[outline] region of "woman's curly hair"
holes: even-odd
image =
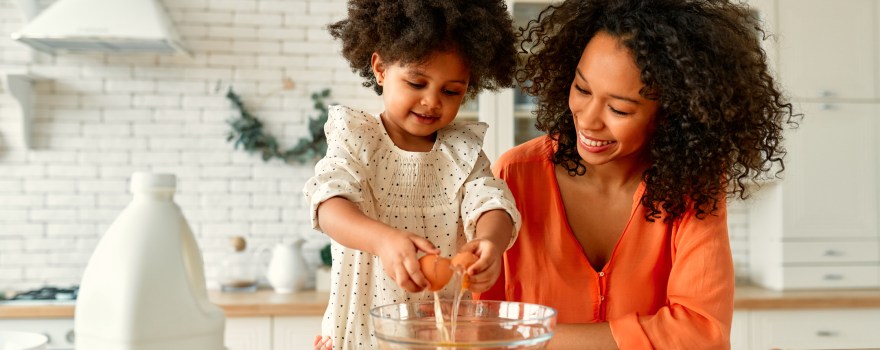
[[[620,40],[632,55],[645,85],[640,94],[659,103],[657,126],[646,147],[650,166],[641,176],[648,187],[640,202],[647,208],[646,219],[652,221],[665,212],[664,221],[673,220],[690,208],[695,208],[698,219],[715,211],[726,195],[748,198],[747,185],[775,170],[774,177],[784,168],[783,128],[786,123],[796,126],[792,107],[768,71],[767,57],[759,42],[768,38],[759,21],[746,6],[723,0],[577,0],[548,7],[520,33],[523,38],[519,51],[528,55],[516,75],[527,93],[536,96],[536,126],[560,144],[551,161],[564,167],[572,176],[585,174],[586,170],[577,151],[575,126],[568,104],[569,92],[582,51],[597,32],[605,32]]]
[[[457,51],[471,70],[467,96],[472,97],[484,89],[493,90],[513,86],[513,77],[516,66],[516,36],[510,15],[503,0],[408,0],[398,1],[376,0],[350,0],[348,4],[348,17],[329,26],[330,35],[341,40],[343,56],[349,61],[351,68],[366,80],[362,85],[373,88],[381,96],[382,88],[377,82],[371,67],[371,55],[377,51],[384,61],[405,64],[419,64],[429,59],[431,55],[439,51]]]

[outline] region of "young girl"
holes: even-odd
[[[333,257],[331,297],[322,325],[322,336],[315,340],[317,348],[354,349],[378,348],[372,332],[369,311],[379,305],[427,300],[429,293],[417,293],[429,286],[416,260],[422,252],[449,257],[459,251],[470,251],[480,258],[468,270],[472,291],[488,290],[500,273],[502,252],[514,242],[519,216],[506,185],[492,175],[489,161],[480,148],[487,125],[475,122],[453,123],[464,98],[472,98],[482,90],[511,86],[515,62],[515,38],[511,20],[503,1],[350,0],[348,18],[330,25],[331,34],[342,41],[342,54],[382,99],[385,111],[376,116],[348,107],[332,106],[325,129],[328,141],[328,154],[316,165],[315,176],[306,183],[304,191],[311,209],[313,226],[331,236]],[[449,285],[440,291],[441,298],[451,298],[460,287]]]
[[[526,90],[537,99],[537,126],[548,134],[507,151],[496,163],[497,174],[507,182],[521,210],[523,224],[516,244],[504,254],[504,272],[494,288],[476,298],[521,301],[551,306],[557,310],[559,323],[549,349],[728,349],[733,309],[734,273],[727,231],[725,195],[744,196],[746,183],[781,165],[783,129],[793,113],[767,68],[766,57],[759,43],[764,33],[748,8],[728,0],[568,0],[547,8],[527,29],[523,46],[531,54],[517,79],[532,82]]]

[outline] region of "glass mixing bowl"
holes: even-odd
[[[441,300],[440,304],[443,321],[442,326],[445,330],[439,329],[435,317],[434,301],[392,304],[378,307],[371,310],[371,318],[380,349],[395,350],[457,349],[506,350],[544,349],[547,343],[551,339],[556,322],[556,312],[553,308],[541,305],[515,302],[462,300],[458,308],[455,329],[452,328],[451,312],[453,308],[451,300]]]

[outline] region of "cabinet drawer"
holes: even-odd
[[[880,334],[877,330],[877,326],[880,322],[880,309],[836,309],[832,310],[763,311],[753,311],[749,317],[752,325],[752,349],[839,349],[876,348],[880,343]]]
[[[869,240],[865,241],[835,242],[783,242],[783,263],[841,263],[864,262],[876,262],[880,261],[880,243],[876,240]]]
[[[880,287],[880,265],[875,265],[871,266],[809,266],[787,267],[783,267],[783,283],[785,289],[834,288],[865,288]]]

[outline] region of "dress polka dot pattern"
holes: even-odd
[[[443,256],[451,257],[462,244],[473,238],[477,219],[484,212],[496,209],[506,210],[514,220],[515,228],[510,244],[514,242],[519,226],[519,215],[512,196],[505,183],[492,175],[489,161],[481,149],[487,124],[475,122],[454,122],[440,130],[432,150],[428,152],[410,152],[396,147],[386,132],[379,117],[342,106],[331,106],[325,130],[328,142],[327,155],[316,164],[315,175],[305,184],[304,193],[310,206],[312,224],[318,231],[317,206],[331,197],[344,197],[356,204],[365,215],[400,229],[424,236],[440,249]],[[369,312],[373,307],[394,303],[431,300],[433,295],[426,293],[409,294],[384,274],[379,257],[332,242],[331,298],[322,323],[322,333],[333,337],[334,349],[378,349],[372,333]],[[449,285],[440,291],[441,298],[453,298],[456,287]]]

